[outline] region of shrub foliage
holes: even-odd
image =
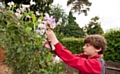
[[[119,62],[120,62],[120,29],[116,29],[116,30],[113,29],[111,30],[106,33],[105,33],[104,37],[106,38],[107,42],[107,49],[105,53],[104,59],[108,61]]]
[[[27,21],[21,19],[17,19],[13,12],[5,10],[0,10],[0,43],[0,48],[4,49],[5,50],[5,54],[6,58],[5,63],[11,68],[12,68],[14,73],[12,74],[57,74],[55,73],[59,74],[62,70],[61,64],[58,64],[54,65],[53,62],[53,54],[51,54],[49,50],[43,49],[46,51],[42,51],[42,47],[41,43],[43,39],[42,38],[42,37],[36,34],[34,30],[35,29],[34,27],[36,23],[37,25],[36,18],[33,13],[32,15],[31,13],[31,20]]]

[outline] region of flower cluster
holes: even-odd
[[[44,13],[44,17],[43,18],[45,19],[38,18],[38,20],[36,20],[40,23],[37,25],[37,28],[36,33],[40,35],[44,35],[44,34],[46,30],[46,29],[51,28],[49,29],[54,29],[57,25],[61,25],[62,19],[61,17],[58,21],[59,22],[55,22],[55,18],[54,20],[53,16],[51,16],[47,13]],[[27,5],[23,4],[22,4],[20,8],[17,8],[15,13],[14,13],[19,20],[23,15],[22,15],[26,10],[30,10],[30,6],[37,4],[32,0],[29,2],[31,3]],[[12,1],[8,3],[7,3],[10,8],[16,7],[15,6],[15,5],[13,1]],[[40,15],[39,11],[36,11],[35,15],[37,16],[41,16]],[[24,14],[28,14],[26,16],[27,18],[31,18],[30,14],[27,13],[27,12]],[[34,21],[33,23],[35,23]],[[34,14],[34,13],[33,12],[33,14]]]
[[[36,33],[40,34],[38,35],[43,35],[45,33],[46,29],[51,28],[49,29],[54,29],[56,26],[61,24],[62,20],[62,18],[59,19],[57,23],[56,23],[54,18],[52,17],[54,16],[49,16],[49,14],[47,13],[43,14],[45,15],[44,18],[44,20],[42,22],[40,19],[39,23],[40,21],[40,24],[38,24],[38,30],[37,28]]]
[[[22,17],[22,13],[26,11],[26,10],[30,8],[30,6],[35,5],[37,4],[32,0],[30,2],[30,4],[22,4],[20,8],[17,8],[15,14],[18,19],[20,19]],[[10,2],[7,3],[7,4],[10,8],[14,8],[16,6],[14,2],[12,1]]]

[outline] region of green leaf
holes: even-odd
[[[17,49],[17,53],[19,53],[23,50],[20,48],[19,48]]]
[[[35,14],[32,14],[32,21],[35,22],[36,22],[36,18]]]
[[[33,29],[31,27],[27,27],[26,30],[27,34],[28,33]]]

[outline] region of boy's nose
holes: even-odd
[[[83,47],[84,50],[85,46],[85,44]]]

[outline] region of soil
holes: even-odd
[[[4,49],[3,51],[0,47],[0,74],[12,74],[11,69],[6,65],[4,63],[6,57],[4,55]]]
[[[4,55],[4,49],[3,51],[0,47],[0,61],[4,61],[6,57]]]
[[[0,74],[12,74],[12,73],[11,69],[2,62],[0,62]]]

